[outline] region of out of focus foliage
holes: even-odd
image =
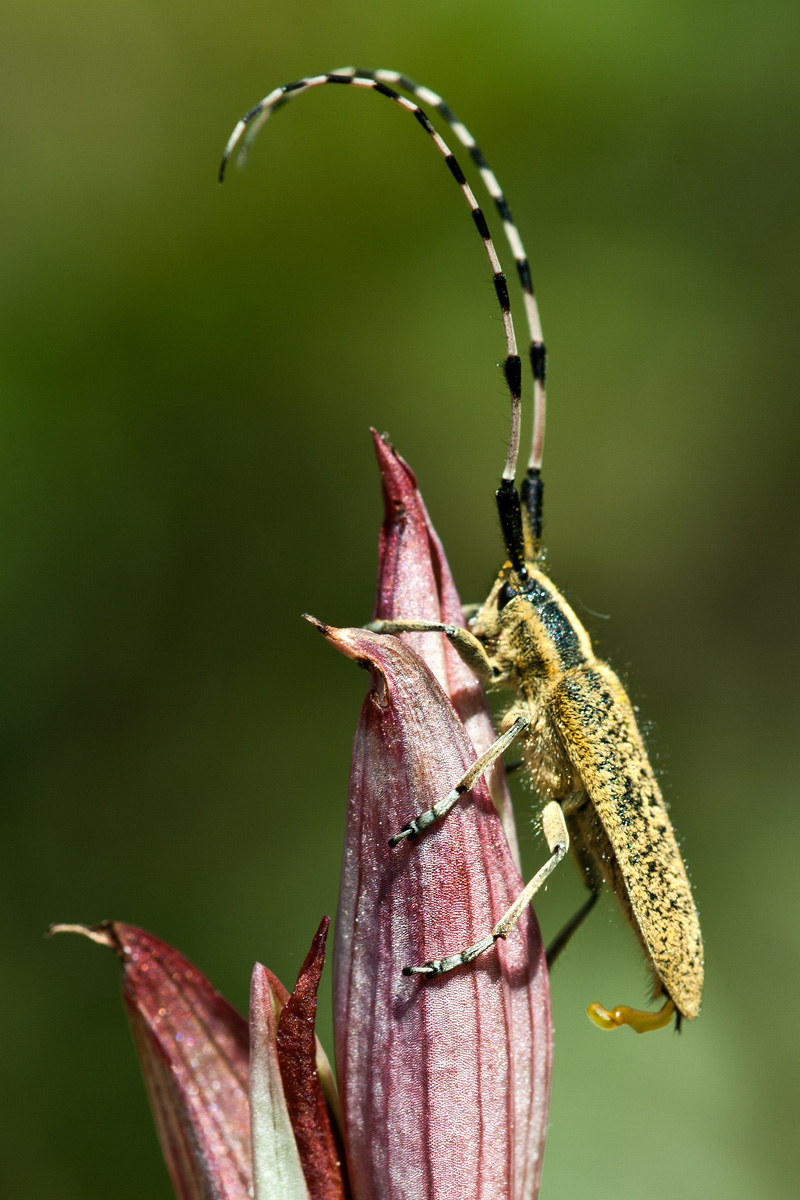
[[[218,155],[237,117],[276,84],[350,62],[403,69],[441,91],[474,131],[507,190],[531,254],[550,352],[546,535],[550,569],[587,621],[640,702],[700,904],[708,950],[705,1012],[682,1036],[600,1035],[582,1015],[587,1001],[642,1003],[645,976],[632,940],[609,903],[584,928],[553,980],[557,1045],[553,1121],[543,1184],[548,1199],[793,1195],[798,1032],[786,1018],[798,989],[796,739],[796,546],[800,8],[789,0],[733,1],[403,2],[194,5],[181,0],[10,1],[3,18],[2,314],[0,318],[0,655],[3,829],[4,1194],[35,1200],[166,1200],[170,1195],[118,1004],[113,967],[87,944],[42,942],[48,922],[118,918],[146,926],[183,949],[242,1007],[256,955],[291,985],[320,913],[334,910],[349,746],[364,683],[298,619],[303,610],[344,625],[370,616],[380,504],[367,424],[387,429],[416,470],[466,600],[485,594],[501,553],[492,504],[507,429],[502,339],[487,266],[458,192],[416,124],[377,96],[331,88],[300,98],[265,127],[246,173],[217,186]],[[579,883],[566,866],[539,906],[550,932],[579,901]],[[519,794],[526,865],[542,859]]]

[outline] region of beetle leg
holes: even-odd
[[[467,666],[484,682],[495,680],[495,669],[482,644],[470,631],[455,625],[410,619],[378,620],[363,626],[368,631],[384,634],[394,634],[408,632],[436,632],[444,634]]]
[[[662,1008],[656,1013],[619,1006],[610,1011],[597,1003],[592,1003],[587,1010],[587,1014],[594,1023],[602,1029],[613,1029],[626,1024],[639,1033],[657,1030],[667,1026],[677,1010],[673,1001],[669,997]]]
[[[543,808],[541,818],[543,830],[551,853],[550,857],[495,926],[491,933],[473,945],[458,953],[438,960],[431,960],[420,966],[403,968],[403,975],[423,974],[429,976],[436,976],[472,961],[489,948],[499,939],[505,939],[533,897],[566,854],[570,842],[565,819],[558,802],[552,801]]]
[[[506,937],[534,896],[540,889],[554,869],[566,854],[569,846],[569,836],[565,819],[560,804],[552,800],[543,809],[541,815],[542,828],[551,856],[496,925],[492,933],[494,940]]]
[[[516,719],[511,727],[504,733],[474,762],[450,792],[431,807],[418,815],[389,840],[389,846],[394,847],[407,838],[415,838],[424,830],[447,814],[459,798],[471,788],[480,777],[504,752],[513,741],[530,726],[530,718],[526,715],[521,715]]]
[[[580,926],[596,904],[600,894],[600,887],[596,890],[592,890],[588,898],[547,947],[546,956],[548,969],[550,969]]]

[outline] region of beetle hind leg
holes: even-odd
[[[618,1006],[610,1011],[597,1003],[592,1003],[587,1010],[587,1015],[599,1028],[607,1030],[629,1025],[637,1034],[665,1028],[671,1021],[674,1014],[680,1021],[680,1014],[671,998],[667,998],[662,1008],[656,1013],[631,1008],[627,1006]]]
[[[547,947],[546,958],[548,969],[552,969],[553,965],[596,904],[600,895],[601,885],[590,892],[589,897],[573,916],[563,927]]]
[[[589,892],[588,897],[547,947],[546,957],[549,970],[553,965],[596,904],[603,887],[604,879],[593,849],[602,833],[598,828],[599,822],[585,792],[578,792],[563,801],[571,854]],[[590,825],[592,836],[586,836]]]
[[[552,801],[546,805],[541,814],[542,828],[551,853],[550,857],[491,931],[478,942],[456,954],[439,959],[428,961],[420,966],[404,967],[402,973],[407,976],[414,975],[437,976],[473,961],[498,941],[507,937],[532,899],[567,852],[569,845],[569,835],[562,810],[558,802]]]

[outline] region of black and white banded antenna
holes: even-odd
[[[386,74],[415,95],[420,86],[394,72],[361,72],[352,67],[341,71],[306,77],[274,89],[238,121],[225,148],[218,175],[222,183],[230,157],[237,152],[237,165],[244,166],[251,145],[263,125],[276,110],[301,93],[330,83],[348,85],[378,92],[414,116],[431,138],[461,190],[483,243],[492,270],[494,286],[500,306],[508,354],[503,367],[511,398],[511,420],[508,452],[497,497],[499,513],[506,547],[514,569],[524,577],[526,551],[537,553],[541,521],[541,483],[539,477],[543,431],[544,350],[532,288],[524,287],[530,276],[523,247],[498,184],[466,128],[453,118],[453,128],[476,162],[483,162],[482,176],[486,185],[490,176],[496,195],[492,195],[502,215],[508,213],[503,225],[512,247],[525,294],[534,302],[532,310],[526,305],[526,314],[534,313],[539,331],[536,354],[531,353],[535,380],[540,375],[542,402],[537,454],[539,466],[529,470],[523,489],[530,524],[529,538],[525,539],[519,499],[514,485],[520,440],[521,408],[521,364],[516,344],[506,278],[501,268],[485,217],[455,157],[420,106],[397,92],[378,76]],[[445,120],[453,116],[436,93],[426,93],[446,109]],[[536,478],[535,501],[530,484],[532,472]]]
[[[502,221],[505,236],[513,255],[522,292],[529,338],[529,354],[534,389],[532,438],[526,476],[522,486],[522,498],[530,523],[534,555],[538,556],[541,542],[543,487],[541,475],[546,417],[546,350],[528,257],[507,200],[498,180],[470,131],[439,94],[402,73],[384,69],[374,70],[348,67],[336,72],[375,79],[409,93],[423,104],[435,110],[468,152],[477,169]]]

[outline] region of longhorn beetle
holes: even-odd
[[[414,838],[446,814],[511,743],[518,742],[533,783],[544,804],[540,819],[551,856],[490,933],[472,946],[436,960],[404,969],[404,974],[434,976],[470,962],[508,934],[535,893],[570,849],[590,895],[548,949],[548,962],[554,960],[594,906],[604,881],[610,886],[637,937],[652,974],[654,998],[664,997],[663,1007],[655,1013],[620,1006],[610,1011],[592,1004],[588,1014],[602,1029],[628,1025],[643,1033],[698,1014],[703,980],[703,952],[698,917],[678,845],[627,694],[613,670],[594,656],[590,638],[571,607],[541,568],[542,462],[545,410],[545,348],[526,252],[502,190],[471,134],[437,94],[394,71],[349,68],[306,78],[275,89],[241,119],[228,142],[220,169],[220,181],[234,150],[242,166],[254,137],[271,114],[293,97],[321,85],[340,84],[376,91],[413,115],[433,141],[464,196],[489,259],[508,349],[503,369],[512,400],[508,454],[496,498],[507,558],[485,603],[477,607],[468,628],[404,619],[374,622],[368,628],[381,633],[437,632],[446,636],[463,659],[487,685],[511,687],[518,694],[502,721],[500,736],[455,785],[449,794],[415,816],[391,840],[392,846]],[[521,418],[521,373],[506,282],[484,216],[455,157],[416,100],[435,110],[469,153],[499,213],[513,255],[524,298],[534,390],[533,440],[528,468],[519,493],[515,485]]]

